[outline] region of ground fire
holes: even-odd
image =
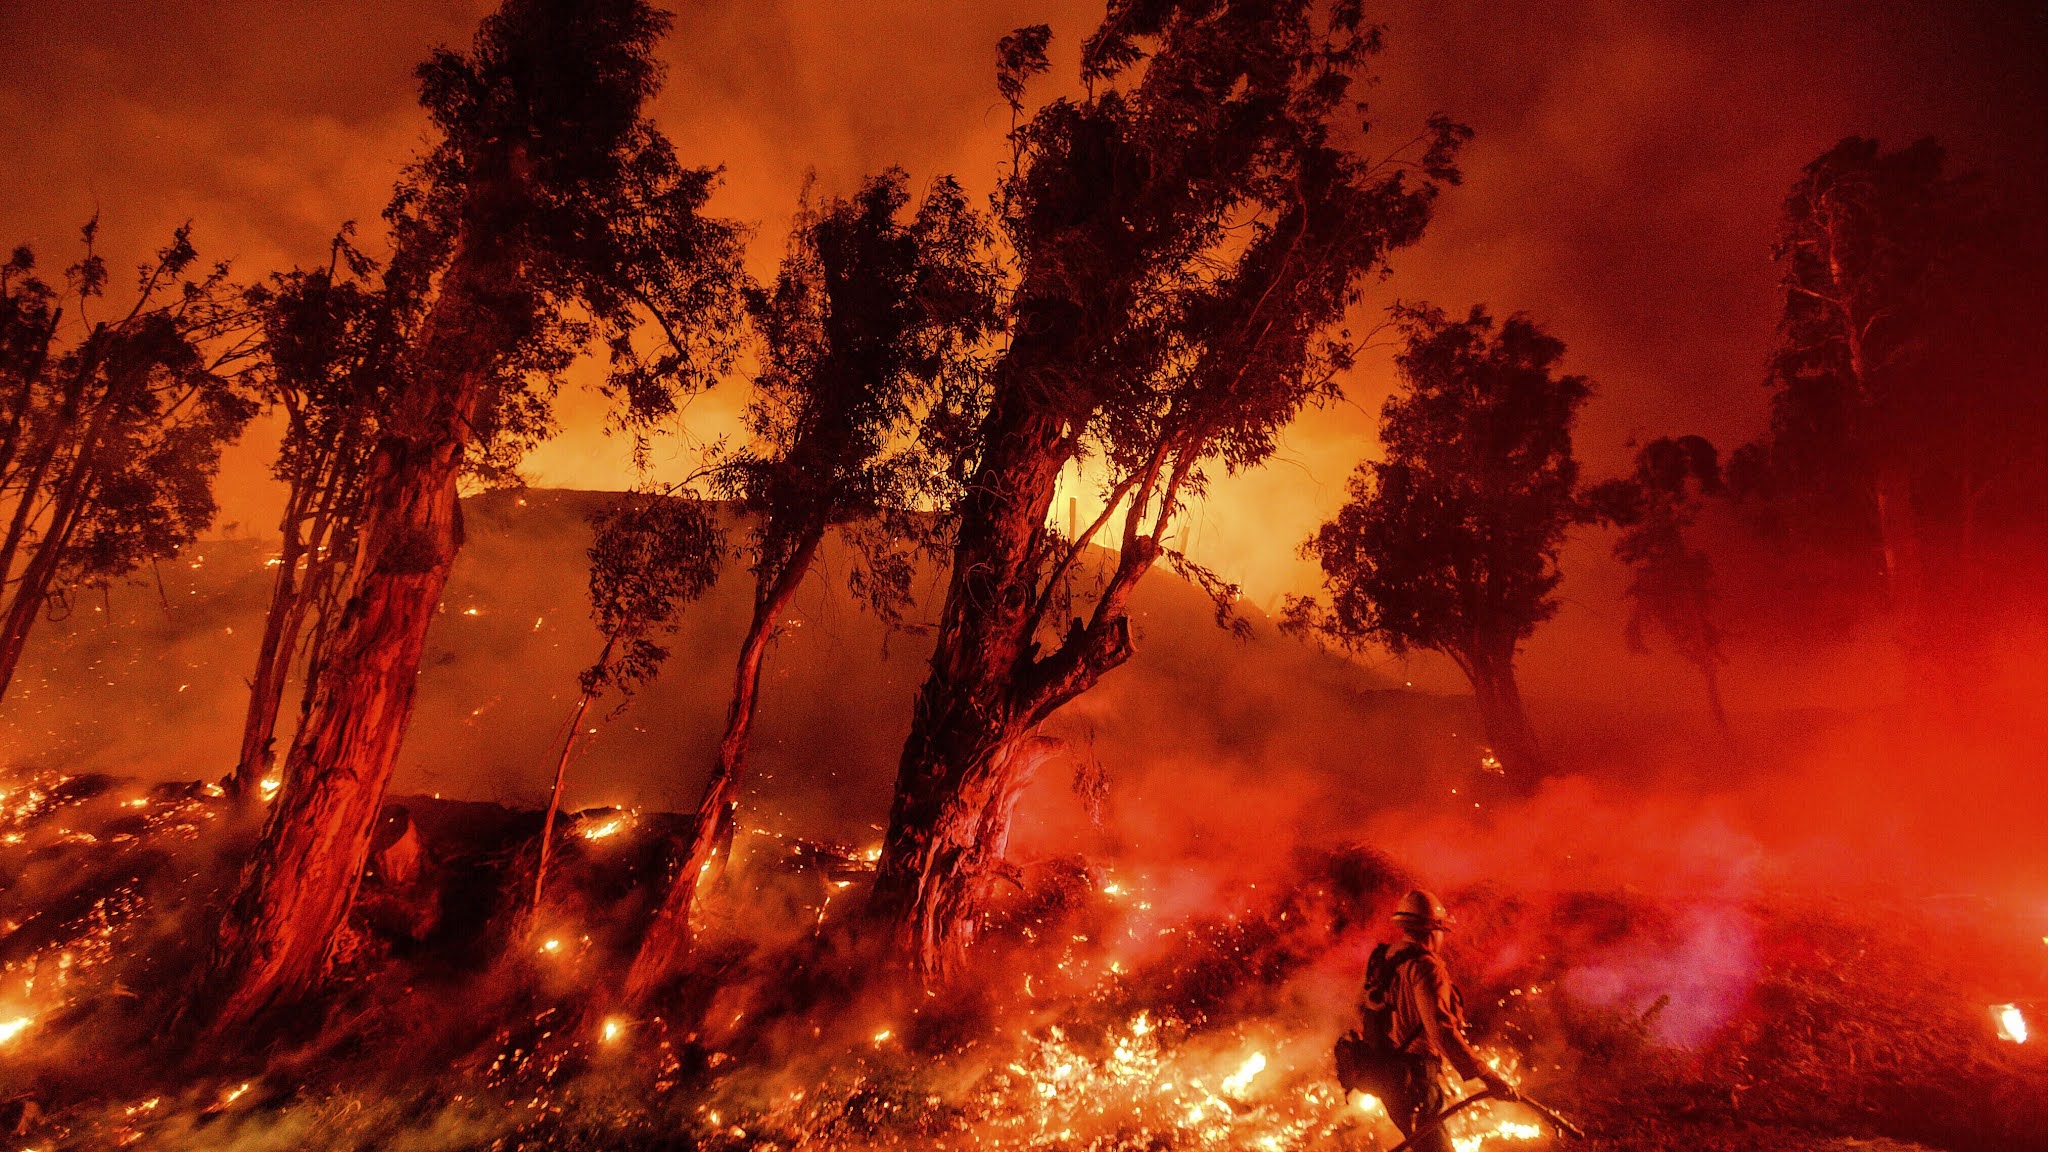
[[[1987,1152],[2048,1147],[2048,770],[2048,157],[2048,26],[2006,5],[1486,6],[1311,0],[799,5],[513,0],[469,8],[378,1],[320,13],[243,0],[132,11],[46,4],[0,13],[11,251],[0,264],[0,1150],[950,1152],[1500,1152],[1522,1149]]]

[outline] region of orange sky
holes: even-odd
[[[1374,109],[1382,149],[1440,109],[1474,126],[1465,187],[1450,192],[1424,244],[1400,255],[1383,296],[1529,310],[1570,345],[1569,365],[1600,384],[1581,426],[1580,453],[1594,474],[1620,466],[1630,438],[1699,430],[1732,447],[1762,420],[1761,366],[1771,339],[1773,277],[1766,248],[1777,202],[1796,167],[1842,135],[1857,131],[1893,141],[1932,131],[1969,164],[2039,180],[2048,125],[2048,17],[2040,4],[1964,5],[1925,0],[1718,4],[1569,0],[1404,0],[1371,8],[1390,28]],[[0,241],[33,241],[51,268],[68,261],[76,223],[98,209],[108,254],[126,262],[188,217],[205,254],[232,256],[245,276],[317,257],[341,220],[373,224],[395,171],[422,139],[408,72],[433,43],[465,41],[486,4],[453,0],[315,5],[234,0],[0,5]],[[976,191],[990,187],[1006,119],[991,86],[993,40],[1016,24],[1044,20],[1055,25],[1056,78],[1099,9],[1084,0],[683,2],[665,52],[672,72],[655,114],[687,157],[727,168],[718,210],[757,224],[755,267],[769,268],[806,171],[834,191],[889,163],[923,177],[953,171]],[[1348,469],[1372,447],[1372,417],[1390,382],[1384,357],[1370,357],[1349,383],[1350,404],[1311,414],[1290,431],[1282,456],[1263,472],[1220,485],[1200,511],[1194,552],[1244,583],[1261,605],[1311,581],[1293,546],[1335,507]],[[566,432],[528,463],[534,483],[605,488],[627,482],[623,447],[602,437],[595,400],[570,394],[560,408]],[[261,434],[233,456],[222,486],[223,519],[267,532],[277,501]],[[736,388],[695,405],[692,430],[711,435],[730,421]]]

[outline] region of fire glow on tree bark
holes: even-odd
[[[337,236],[327,268],[281,274],[256,298],[264,315],[266,376],[271,399],[286,413],[287,425],[273,472],[288,485],[286,505],[280,520],[281,545],[255,667],[231,792],[242,800],[258,795],[275,764],[274,736],[293,668],[303,650],[307,683],[316,679],[326,641],[331,636],[342,582],[353,556],[366,481],[387,384],[393,372],[391,314],[386,294],[363,286],[359,278],[375,266],[349,243],[352,225]]]
[[[730,360],[729,328],[738,286],[736,229],[700,215],[716,174],[684,167],[640,111],[659,83],[652,52],[669,19],[640,0],[509,0],[484,22],[469,55],[441,51],[421,68],[422,99],[443,140],[406,172],[388,212],[396,248],[384,285],[413,316],[366,483],[360,535],[340,615],[287,760],[282,791],[242,877],[185,1018],[216,1038],[228,1037],[271,1006],[298,999],[318,981],[361,880],[371,836],[412,709],[421,651],[461,540],[458,484],[464,472],[544,425],[546,389],[596,336],[611,353],[606,393],[624,399],[631,420],[672,417],[681,393],[708,383]],[[651,313],[661,341],[649,352],[633,344]]]

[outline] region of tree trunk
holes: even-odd
[[[36,547],[27,566],[16,584],[14,596],[0,622],[0,698],[4,698],[24,652],[28,637],[43,608],[51,583],[59,567],[84,494],[77,492],[61,493],[46,534]]]
[[[240,751],[230,786],[231,794],[239,801],[260,794],[260,784],[274,764],[274,736],[305,607],[297,569],[304,552],[302,541],[304,490],[292,494],[282,525],[284,541],[250,687]]]
[[[100,399],[89,414],[72,459],[55,494],[48,523],[15,587],[14,595],[0,624],[0,700],[4,698],[24,652],[27,638],[43,608],[51,583],[59,570],[79,514],[89,500],[96,485],[100,444],[117,401],[110,381],[108,394]],[[22,496],[25,510],[31,494],[25,490]],[[16,542],[10,533],[9,548]]]
[[[513,282],[519,268],[501,250],[489,259],[470,237],[457,249],[418,342],[423,368],[398,396],[371,463],[358,545],[346,598],[288,757],[282,791],[223,923],[213,954],[188,1013],[215,1038],[226,1037],[268,1009],[300,998],[317,983],[354,899],[389,779],[413,708],[420,655],[462,538],[457,481],[497,358],[512,342],[490,300],[493,285]]]
[[[1922,561],[1917,519],[1913,506],[1910,480],[1900,469],[1886,469],[1876,479],[1874,492],[1887,592],[1895,613],[1908,627],[1917,624],[1922,605]]]
[[[1532,781],[1547,773],[1547,763],[1526,713],[1514,671],[1513,654],[1502,656],[1490,654],[1471,658],[1466,665],[1491,752],[1507,774],[1521,782]]]
[[[999,870],[1017,794],[1047,750],[1035,731],[1055,711],[1129,659],[1133,650],[1125,611],[1130,594],[1160,553],[1158,541],[1186,472],[1184,462],[1166,469],[1167,440],[1118,493],[1130,498],[1117,567],[1086,620],[1073,619],[1057,649],[1042,656],[1035,633],[1063,565],[1047,559],[1062,549],[1044,530],[1058,478],[1074,447],[1070,434],[1086,417],[1060,411],[1045,397],[1061,393],[1055,378],[1003,384],[980,435],[987,455],[963,498],[952,576],[929,674],[916,700],[869,908],[870,917],[887,925],[917,971],[927,980],[944,979],[974,935],[980,903]],[[1160,510],[1149,536],[1140,527],[1155,499]],[[1074,540],[1065,549],[1070,562],[1084,542]],[[1011,359],[1025,359],[1021,341]]]
[[[38,448],[16,495],[17,503],[0,547],[0,583],[10,579],[21,546],[26,542],[35,517],[35,511],[51,466],[58,459],[65,437],[77,429],[89,374],[96,369],[81,364],[72,374],[52,427]],[[96,357],[81,353],[87,364],[95,363]]]
[[[1706,688],[1711,715],[1717,730],[1725,740],[1732,737],[1732,731],[1725,708],[1719,681],[1718,669],[1711,660],[1700,665]]]
[[[583,720],[595,694],[595,688],[585,686],[580,692],[572,713],[567,735],[560,753],[540,836],[533,893],[530,913],[537,913],[541,905],[556,820],[565,786],[566,773]],[[596,667],[601,670],[608,665],[617,637],[617,632],[607,637],[596,662]]]
[[[644,934],[626,978],[623,998],[630,1007],[641,1007],[662,990],[686,960],[692,941],[691,917],[701,885],[721,860],[729,862],[743,769],[757,706],[760,675],[775,625],[810,568],[823,537],[822,528],[806,537],[771,584],[759,593],[737,664],[725,728],[693,822],[690,841],[678,860],[661,905]]]
[[[903,906],[899,933],[917,972],[928,981],[944,981],[956,973],[977,935],[981,912],[995,883],[1008,873],[1005,856],[1015,805],[1038,767],[1059,748],[1059,741],[1025,731],[979,753],[959,753],[963,769],[946,776],[923,773],[919,792],[898,791],[889,827],[900,853],[915,852],[907,867],[900,867],[888,880],[899,888],[883,897],[882,909]],[[898,828],[924,833],[917,837],[899,836]],[[877,889],[885,878],[878,872]]]
[[[1032,659],[1041,532],[1066,458],[1066,422],[1034,396],[1036,387],[1003,386],[981,432],[987,454],[963,498],[955,558],[929,674],[916,699],[910,732],[901,758],[883,850],[868,903],[868,916],[892,931],[921,975],[938,977],[963,924],[958,914],[963,900],[982,887],[978,870],[987,859],[971,850],[984,825],[1008,810],[1002,799],[1007,750],[1032,727],[1011,690]]]

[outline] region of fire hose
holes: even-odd
[[[1492,1089],[1486,1089],[1465,1098],[1447,1107],[1428,1123],[1409,1135],[1389,1152],[1407,1152],[1415,1142],[1432,1134],[1442,1127],[1456,1114],[1468,1107],[1496,1097]],[[1513,1102],[1527,1107],[1559,1132],[1574,1139],[1585,1139],[1585,1132],[1546,1106],[1524,1095],[1517,1095]]]

